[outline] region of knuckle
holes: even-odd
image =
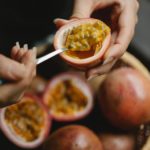
[[[26,80],[25,78],[21,84],[23,88],[27,88],[31,83],[31,79],[26,78]]]
[[[138,16],[136,16],[136,25],[138,22]]]
[[[23,80],[21,84],[23,85],[21,86],[25,88],[28,87],[30,85],[33,79],[36,75],[36,70],[29,70],[31,71],[27,71],[24,75],[24,76]]]
[[[136,7],[138,11],[140,6],[138,1],[136,0]]]
[[[26,79],[30,77],[30,74],[28,70],[26,71],[25,72],[23,76],[23,79]]]
[[[122,57],[126,50],[126,48],[125,48],[121,50],[119,54],[118,52],[118,56],[117,54],[116,59],[120,59],[118,58]]]
[[[127,47],[125,50],[124,48],[120,54],[120,57],[119,58],[123,56],[127,49]]]
[[[36,75],[36,71],[34,71],[33,75],[33,79]]]

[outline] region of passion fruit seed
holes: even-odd
[[[73,29],[68,31],[68,33],[64,47],[66,47],[69,51],[64,52],[68,55],[70,55],[77,58],[78,57],[82,59],[83,58],[84,58],[81,52],[83,52],[85,53],[85,57],[90,57],[90,55],[94,55],[95,54],[101,49],[102,45],[103,42],[106,37],[110,32],[110,28],[107,25],[100,21],[96,21],[95,23],[89,23],[80,25],[76,27],[73,27]]]
[[[14,133],[18,135],[25,141],[32,141],[36,140],[39,136],[43,127],[44,127],[44,113],[43,111],[38,104],[33,101],[33,100],[28,98],[24,101],[20,103],[16,104],[6,108],[5,115],[5,120],[8,125]]]
[[[65,80],[60,82],[50,91],[50,93],[47,102],[48,107],[55,113],[58,115],[62,115],[69,114],[69,115],[74,114],[77,112],[81,111],[86,107],[87,103],[87,98],[80,89],[77,88],[71,80]]]

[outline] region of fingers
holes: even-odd
[[[75,0],[75,2],[72,15],[70,18],[70,20],[60,19],[62,18],[56,18],[54,21],[55,24],[57,28],[59,28],[69,22],[73,20],[75,20],[81,18],[89,18],[91,13],[92,13],[93,7],[92,9],[93,4],[93,0]]]
[[[20,74],[22,75],[20,80],[16,82],[5,84],[1,86],[0,87],[1,94],[0,95],[0,107],[4,107],[18,102],[20,99],[20,98],[24,93],[26,89],[30,84],[33,78],[36,74],[36,48],[33,48],[33,50],[27,51],[25,55],[22,60],[22,63],[24,64],[18,64],[23,66],[19,67],[21,66],[18,67],[11,63],[17,63],[16,62],[11,60],[12,59],[5,58],[4,56],[0,58],[4,64],[6,63],[7,65],[5,66],[2,64],[0,64],[1,67],[1,65],[5,67],[1,69],[0,70],[0,75],[1,75],[6,78],[6,74],[9,79],[17,79],[15,78],[17,74],[16,75],[15,73],[18,73],[20,70],[17,69],[23,68],[23,72]],[[9,66],[10,64],[13,65],[9,67],[6,69],[4,68],[8,65]],[[12,70],[8,69],[9,68],[13,69]],[[14,77],[14,73],[15,75]]]
[[[36,64],[36,49],[34,46],[34,48],[26,53],[22,59],[22,63],[29,67]]]
[[[95,77],[109,72],[114,64],[115,64],[116,60],[117,59],[114,59],[112,60],[108,63],[101,66],[100,66],[93,68],[86,72],[86,76],[88,79],[89,80]]]
[[[27,75],[28,74],[33,74],[30,72],[35,72],[36,64],[36,50],[31,51],[33,50],[28,51],[27,49],[28,49],[27,45],[24,45],[24,48],[20,48],[20,47],[17,43],[12,49],[11,57],[15,59],[13,60],[2,55],[0,55],[0,78],[8,79],[9,80],[18,81],[24,79]],[[15,60],[17,61],[14,61]]]
[[[31,50],[28,49],[28,45],[26,44],[23,45],[23,48],[20,47],[19,42],[16,42],[16,44],[12,49],[11,57],[15,60],[22,63],[26,66],[28,67],[34,64],[35,67],[36,59],[36,49],[35,47]]]
[[[118,58],[122,56],[128,47],[128,46],[130,43],[134,35],[134,33],[136,22],[137,17],[136,15],[136,11],[137,10],[133,11],[133,7],[126,5],[122,11],[119,18],[119,32],[115,41],[114,40],[114,44],[112,48],[111,46],[109,50],[108,48],[107,58],[109,57]]]
[[[135,1],[133,0],[132,2],[130,1],[126,1],[124,4],[123,1],[120,1],[120,8],[119,10],[120,14],[118,22],[119,31],[116,35],[118,36],[112,36],[113,43],[112,43],[105,56],[105,60],[106,59],[104,63],[108,62],[109,64],[109,60],[116,59],[120,58],[124,53],[128,47],[134,35],[135,26],[137,22],[137,11],[138,9],[135,4]],[[121,9],[121,13],[120,11]]]
[[[15,81],[20,80],[22,79],[25,72],[25,70],[24,65],[21,64],[17,62],[2,55],[0,55],[0,78],[8,79],[9,80],[13,80]]]
[[[16,46],[13,47],[12,52],[12,57],[16,59],[14,60],[16,60],[23,64],[24,66],[24,71],[25,69],[24,73],[25,71],[23,78],[21,79],[25,81],[23,82],[27,85],[29,84],[27,83],[31,83],[30,82],[35,75],[36,73],[36,50],[35,46],[33,49],[28,50],[28,45],[26,44],[24,44],[23,48],[20,48],[20,47],[19,43],[16,43]]]
[[[91,78],[95,76],[103,74],[109,71],[112,67],[118,58],[119,58],[123,55],[131,41],[133,37],[136,23],[137,23],[137,15],[138,5],[136,8],[135,2],[137,1],[133,0],[132,2],[127,0],[128,1],[122,1],[118,0],[119,6],[120,8],[117,13],[118,14],[120,13],[118,21],[119,32],[117,33],[113,33],[110,47],[107,51],[106,55],[105,56],[105,60],[102,65],[89,70],[87,73],[87,75],[90,79]],[[107,2],[102,0],[101,3],[101,7],[104,7]],[[113,20],[115,19],[116,21],[116,18],[113,18]],[[111,1],[110,2],[111,4]]]
[[[11,58],[19,62],[20,62],[22,58],[26,53],[28,50],[28,45],[26,44],[24,44],[23,48],[20,47],[19,42],[16,42],[16,44],[12,49],[11,54]]]
[[[36,74],[36,52],[37,54],[35,46],[33,49],[27,52],[24,56],[22,60],[22,62],[25,66],[26,70],[25,81],[26,83],[24,84],[28,83],[27,84],[31,82],[33,78]]]

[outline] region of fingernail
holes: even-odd
[[[103,63],[103,65],[107,64],[113,61],[115,59],[112,57],[108,57]]]
[[[37,49],[38,48],[34,47],[32,49],[35,54],[37,53]]]
[[[19,50],[20,49],[20,45],[19,42],[16,42],[16,46]]]
[[[61,18],[56,18],[52,21],[55,23]]]
[[[26,50],[28,49],[28,44],[24,44],[23,48]]]
[[[95,74],[90,76],[87,78],[88,81],[98,76],[98,74]]]

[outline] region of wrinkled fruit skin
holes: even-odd
[[[103,150],[101,143],[96,135],[91,131],[87,128],[82,126],[76,125],[72,125],[74,126],[67,126],[59,129],[51,135],[47,142],[45,144],[43,150]]]
[[[104,150],[112,150],[113,147],[113,150],[135,150],[135,140],[133,136],[132,135],[128,135],[114,134],[107,133],[105,134],[101,134],[99,135],[100,139],[102,142],[102,144],[104,148]]]
[[[145,76],[136,70],[130,68],[124,67],[125,68],[118,69],[109,74],[102,84],[99,91],[99,101],[101,110],[104,115],[112,124],[113,125],[120,128],[125,129],[131,128],[150,121],[150,79],[145,77]]]

